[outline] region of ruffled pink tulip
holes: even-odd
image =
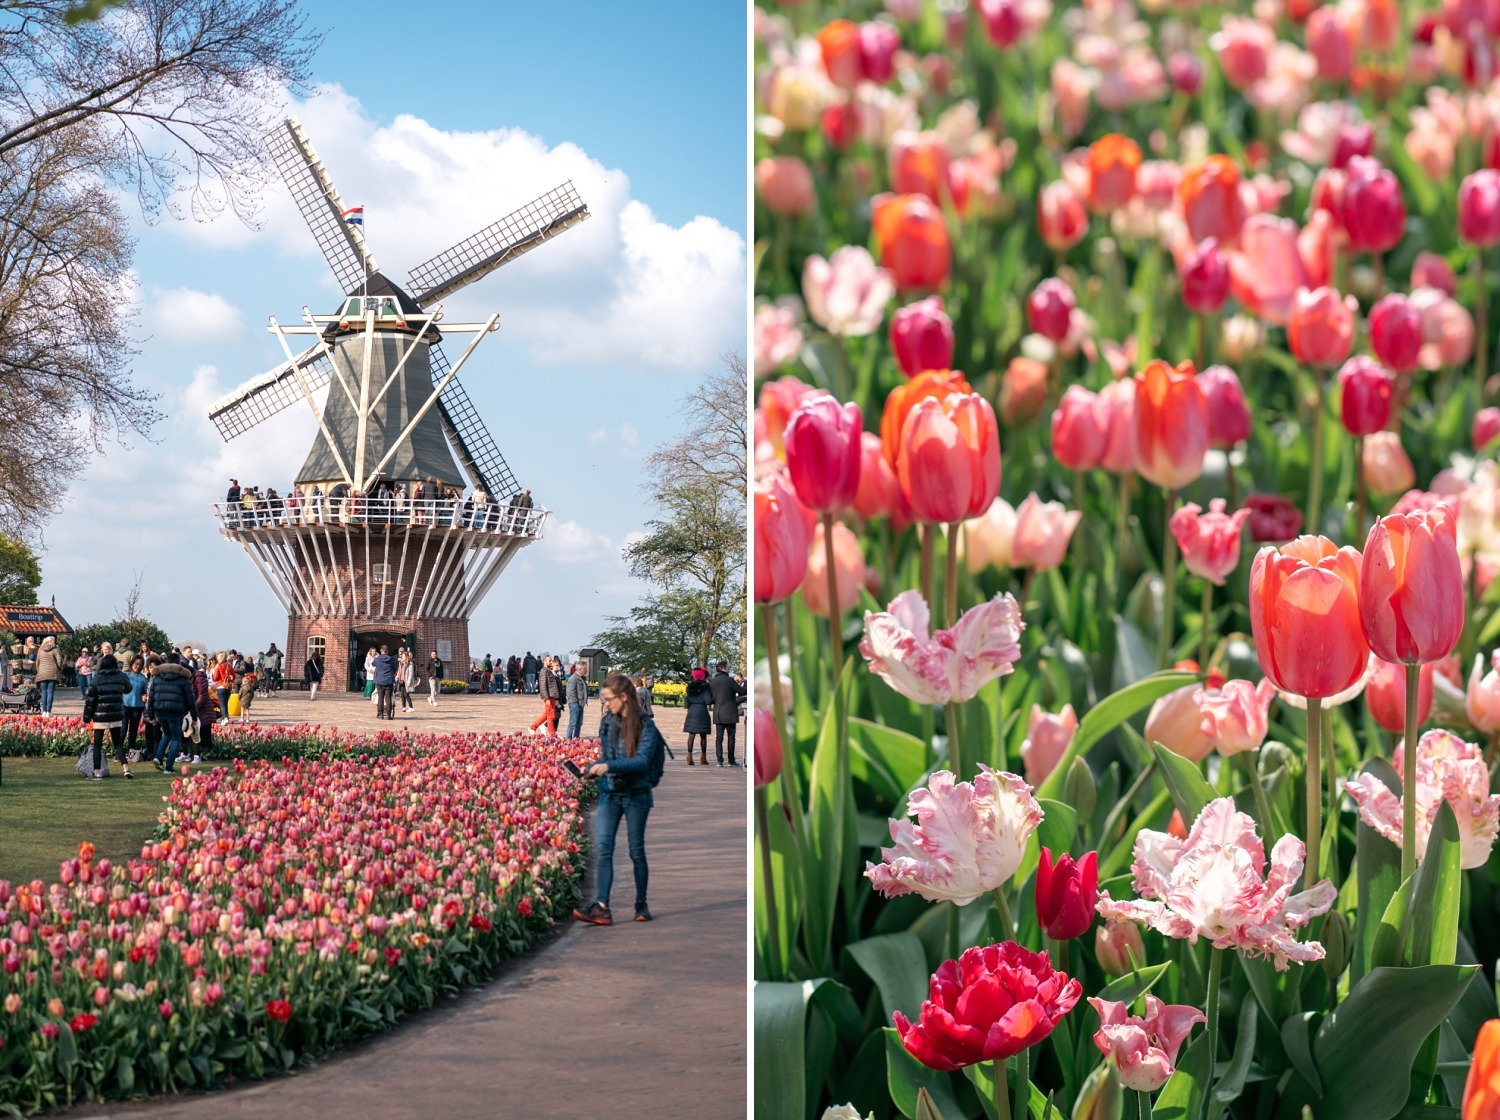
[[[1059,502],[1043,502],[1033,492],[1018,506],[1016,525],[1012,548],[1012,567],[1044,571],[1058,567],[1064,558],[1073,532],[1082,517],[1082,511],[1069,511]]]
[[[1465,710],[1470,723],[1479,731],[1492,736],[1500,729],[1500,650],[1491,655],[1491,667],[1489,672],[1481,675],[1484,662],[1484,656],[1477,653],[1468,683],[1465,699]]]
[[[1433,824],[1444,800],[1451,805],[1458,823],[1461,867],[1471,869],[1485,866],[1500,829],[1500,795],[1491,795],[1488,767],[1479,748],[1447,730],[1433,730],[1421,735],[1417,745],[1416,859],[1424,859]],[[1398,846],[1403,846],[1403,797],[1392,792],[1376,775],[1366,773],[1344,783],[1344,790],[1358,803],[1360,820]],[[1392,761],[1398,774],[1404,774],[1406,743],[1397,746]]]
[[[1295,292],[1310,285],[1310,277],[1299,252],[1297,226],[1290,220],[1260,213],[1246,221],[1240,235],[1240,250],[1231,256],[1231,291],[1245,308],[1258,317],[1277,325],[1285,325]]]
[[[834,523],[833,545],[838,614],[843,615],[859,604],[861,587],[866,583],[867,570],[859,537],[839,521]],[[828,617],[830,612],[824,525],[820,522],[814,529],[807,557],[807,571],[801,589],[804,600],[812,612],[821,617]]]
[[[1229,294],[1230,273],[1228,257],[1214,238],[1209,238],[1190,250],[1182,262],[1179,271],[1183,304],[1190,311],[1200,314],[1217,312],[1223,305]]]
[[[900,693],[922,705],[969,701],[985,683],[1009,673],[1020,656],[1019,637],[1025,626],[1015,599],[1007,593],[967,610],[951,628],[929,634],[930,614],[920,593],[910,589],[895,597],[886,612],[865,612],[865,633],[859,648],[873,672]]]
[[[1230,948],[1272,960],[1280,972],[1292,962],[1305,963],[1322,959],[1326,953],[1321,943],[1296,941],[1295,931],[1332,908],[1337,892],[1326,878],[1304,892],[1291,893],[1304,865],[1305,844],[1293,834],[1283,835],[1273,848],[1268,870],[1264,847],[1252,818],[1236,810],[1231,797],[1212,800],[1199,815],[1185,840],[1154,830],[1141,829],[1134,844],[1134,886],[1139,900],[1118,902],[1102,891],[1097,911],[1107,919],[1141,922],[1169,937],[1194,942],[1203,936],[1217,948]]]
[[[1185,566],[1192,573],[1221,587],[1239,564],[1242,530],[1251,515],[1251,510],[1241,508],[1232,514],[1225,514],[1226,503],[1224,499],[1212,499],[1207,514],[1196,503],[1187,503],[1174,513],[1169,523],[1170,529],[1181,550]]]
[[[1068,470],[1079,471],[1097,468],[1101,463],[1105,447],[1105,418],[1100,411],[1097,394],[1081,385],[1073,384],[1064,392],[1051,418],[1051,440],[1053,453],[1059,464]]]
[[[801,350],[804,340],[801,328],[801,302],[793,296],[773,304],[764,304],[757,308],[753,324],[754,372],[757,378],[768,375],[794,358]]]
[[[1348,355],[1352,342],[1358,307],[1354,297],[1342,297],[1331,287],[1300,289],[1294,295],[1287,322],[1288,346],[1301,363],[1317,367],[1331,368],[1343,362]]]
[[[1210,447],[1228,449],[1250,437],[1252,425],[1252,419],[1242,386],[1236,374],[1228,366],[1214,365],[1201,372],[1197,379],[1206,401],[1208,413]]]
[[[1382,660],[1372,653],[1371,667],[1366,680],[1364,694],[1367,706],[1375,722],[1384,729],[1397,733],[1404,732],[1406,709],[1406,683],[1404,666]],[[1418,726],[1425,723],[1430,714],[1434,698],[1433,663],[1422,665],[1419,671],[1416,721]]]
[[[1061,712],[1054,714],[1046,712],[1038,704],[1033,704],[1029,720],[1027,736],[1020,749],[1027,782],[1038,787],[1053,771],[1075,735],[1078,721],[1071,704],[1065,705]]]
[[[838,512],[852,504],[858,489],[860,475],[862,418],[858,406],[852,403],[841,405],[830,396],[811,396],[804,399],[792,413],[783,436],[788,473],[801,504],[816,512]]]
[[[1390,419],[1391,403],[1394,393],[1394,380],[1385,368],[1371,358],[1361,355],[1350,359],[1341,367],[1338,376],[1341,391],[1340,414],[1344,426],[1351,436],[1364,437],[1385,429]]]
[[[899,367],[907,377],[913,377],[925,370],[951,369],[955,342],[952,323],[944,310],[941,297],[932,296],[904,306],[893,315],[890,330],[890,343]]]
[[[755,570],[755,600],[759,605],[782,602],[801,587],[806,574],[809,534],[793,488],[783,477],[777,475],[757,480],[754,495]]]
[[[861,246],[843,246],[835,251],[829,259],[816,255],[810,256],[804,265],[802,282],[803,294],[809,315],[813,321],[835,335],[851,337],[872,334],[884,319],[885,308],[895,294],[895,283],[891,273],[877,265],[868,250]]]
[[[1490,168],[1483,168],[1465,177],[1458,190],[1458,234],[1463,242],[1483,248],[1500,243],[1500,172]]]
[[[1388,369],[1398,373],[1409,372],[1416,368],[1423,337],[1421,316],[1405,295],[1391,293],[1377,302],[1371,310],[1368,323],[1371,345],[1375,355]]]
[[[1164,1004],[1159,998],[1148,994],[1145,998],[1147,1012],[1144,1017],[1130,1015],[1127,1003],[1090,997],[1089,1001],[1100,1015],[1101,1027],[1093,1037],[1095,1045],[1107,1058],[1112,1057],[1118,1069],[1121,1083],[1125,1088],[1144,1093],[1152,1093],[1161,1088],[1172,1075],[1179,1050],[1195,1024],[1207,1022],[1204,1014],[1193,1006]]]
[[[1040,282],[1027,298],[1028,320],[1032,330],[1054,342],[1060,342],[1068,336],[1072,315],[1077,303],[1072,290],[1064,281],[1056,278],[1048,278]]]
[[[1229,680],[1218,688],[1200,689],[1195,693],[1195,701],[1202,714],[1202,730],[1220,755],[1226,757],[1259,749],[1268,734],[1270,705],[1277,693],[1273,682],[1265,678],[1254,684],[1246,680]]]
[[[811,172],[803,160],[794,156],[778,156],[761,159],[756,165],[755,178],[757,193],[768,210],[775,214],[798,216],[813,212],[817,205],[817,197]]]
[[[977,574],[989,567],[1004,569],[1011,567],[1013,543],[1016,529],[1016,511],[1002,498],[997,497],[988,511],[979,517],[964,522],[962,538],[966,565],[971,573]]]
[[[981,763],[974,782],[960,782],[946,769],[935,772],[926,787],[915,790],[907,798],[908,811],[916,820],[890,818],[889,825],[893,846],[882,850],[883,863],[867,862],[864,874],[886,898],[915,893],[929,901],[952,901],[962,906],[1004,885],[1019,868],[1028,840],[1044,816],[1028,785],[1017,775],[996,771]]]

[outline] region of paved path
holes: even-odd
[[[388,1035],[369,1041],[300,1074],[252,1083],[213,1094],[88,1106],[66,1112],[66,1117],[157,1117],[229,1120],[282,1120],[287,1117],[370,1120],[577,1117],[610,1114],[621,1117],[737,1118],[747,1116],[747,778],[744,769],[686,767],[679,709],[658,709],[658,722],[679,757],[668,764],[647,829],[653,923],[622,921],[607,929],[571,923],[559,938],[480,989],[413,1018]],[[541,709],[533,697],[456,697],[434,710],[421,701],[411,725],[427,731],[524,728]],[[295,693],[256,703],[259,722],[314,718],[343,727],[377,727],[369,702],[346,696],[320,697],[316,704]],[[616,862],[616,913],[629,919],[630,874],[621,829]],[[597,723],[597,704],[585,721]]]

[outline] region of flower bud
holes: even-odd
[[[940,297],[934,296],[908,304],[893,314],[890,331],[890,342],[898,365],[907,377],[913,377],[925,370],[940,370],[951,368],[954,349],[954,336],[952,323],[945,311]]]
[[[1393,293],[1379,300],[1371,310],[1369,317],[1370,346],[1378,359],[1389,369],[1396,372],[1408,372],[1416,368],[1423,339],[1422,320],[1418,311],[1404,295]]]
[[[1144,945],[1139,925],[1133,922],[1124,922],[1109,920],[1100,925],[1096,933],[1095,948],[1096,957],[1102,969],[1111,976],[1123,976],[1129,974],[1145,964],[1146,960]]]

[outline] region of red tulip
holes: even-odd
[[[1044,243],[1056,252],[1064,251],[1079,243],[1087,233],[1089,221],[1083,198],[1072,184],[1065,180],[1056,180],[1045,185],[1040,192],[1038,203],[1038,225]]]
[[[1484,168],[1467,175],[1460,185],[1458,195],[1458,233],[1463,242],[1483,248],[1500,242],[1500,171]]]
[[[916,521],[927,523],[953,523],[976,517],[988,510],[998,493],[1000,481],[1000,450],[995,416],[988,401],[976,394],[923,399],[911,411],[904,422],[896,465],[898,481]]]
[[[893,388],[886,398],[880,425],[882,448],[887,461],[894,467],[896,463],[903,429],[907,416],[919,401],[928,398],[940,399],[954,393],[967,395],[973,391],[961,372],[947,369],[925,370]]]
[[[1464,618],[1464,584],[1457,548],[1455,517],[1446,506],[1377,519],[1366,543],[1360,582],[1359,608],[1365,636],[1377,656],[1386,661],[1413,664],[1439,661],[1453,649],[1462,633]]]
[[[758,706],[755,710],[753,747],[754,765],[754,786],[759,788],[769,785],[779,777],[783,764],[783,748],[773,714]]]
[[[1200,314],[1217,312],[1223,305],[1229,294],[1230,275],[1228,259],[1216,239],[1210,238],[1190,250],[1180,268],[1181,293],[1184,306],[1190,311]]]
[[[952,323],[945,311],[941,297],[933,296],[904,306],[893,315],[890,332],[891,346],[899,367],[906,376],[910,378],[925,370],[943,370],[951,367],[955,342]]]
[[[788,472],[801,504],[817,512],[836,512],[852,504],[859,484],[862,422],[858,406],[852,403],[841,406],[831,396],[805,398],[791,416],[783,436]]]
[[[1048,936],[1057,941],[1071,940],[1087,932],[1092,926],[1098,895],[1097,852],[1089,851],[1077,863],[1065,852],[1055,859],[1049,849],[1043,846],[1035,880],[1035,903],[1039,924]]]
[[[1136,176],[1142,162],[1141,148],[1132,140],[1122,135],[1110,133],[1093,142],[1088,151],[1089,206],[1096,211],[1107,213],[1120,209],[1129,203],[1136,191]]]
[[[951,245],[942,214],[935,204],[921,195],[887,195],[872,198],[872,214],[875,236],[880,248],[881,264],[893,274],[899,290],[940,289],[946,283],[951,263]]]
[[[1066,469],[1073,471],[1089,470],[1099,467],[1105,447],[1105,419],[1099,410],[1097,394],[1076,383],[1065,391],[1051,418],[1051,440],[1054,457]]]
[[[807,164],[801,159],[791,155],[760,159],[755,168],[756,190],[771,213],[795,216],[810,213],[816,208],[817,200],[813,179]]]
[[[1288,343],[1294,355],[1304,364],[1328,368],[1338,365],[1347,357],[1352,342],[1357,311],[1357,303],[1352,296],[1341,298],[1332,287],[1321,287],[1314,290],[1300,289],[1295,293],[1287,324]]]
[[[1250,512],[1249,524],[1251,540],[1260,543],[1280,543],[1292,540],[1299,534],[1303,521],[1302,515],[1291,501],[1282,495],[1252,494],[1245,499],[1245,506]]]
[[[1372,717],[1380,727],[1396,733],[1405,732],[1406,684],[1404,667],[1372,656],[1372,670],[1366,681],[1364,696]],[[1434,696],[1433,663],[1421,665],[1419,672],[1417,719],[1418,727],[1425,722],[1430,714]]]
[[[1178,190],[1184,218],[1189,234],[1195,244],[1214,237],[1221,244],[1233,243],[1237,238],[1246,219],[1246,210],[1240,195],[1240,172],[1233,160],[1226,156],[1210,156],[1207,160],[1184,174]]]
[[[1348,235],[1350,247],[1357,252],[1384,252],[1396,247],[1404,234],[1406,210],[1399,182],[1391,171],[1370,158],[1357,157],[1349,162],[1349,176],[1344,195],[1344,227]]]
[[[995,46],[1003,49],[1015,45],[1025,28],[1022,16],[1022,6],[1020,0],[980,0],[977,6],[987,36]]]
[[[929,995],[915,1024],[898,1010],[892,1018],[905,1048],[919,1061],[935,1070],[952,1071],[984,1061],[1006,1059],[1044,1040],[1081,997],[1081,983],[1053,969],[1047,953],[1032,953],[1013,941],[967,949],[958,959],[945,961],[932,976]]]
[[[1350,359],[1339,371],[1338,378],[1341,389],[1341,419],[1349,435],[1363,437],[1385,429],[1389,421],[1394,390],[1394,380],[1385,368],[1371,358],[1361,355]]]
[[[1204,457],[1209,445],[1209,424],[1206,398],[1197,382],[1192,362],[1182,362],[1175,368],[1160,359],[1151,361],[1136,377],[1135,417],[1136,466],[1139,474],[1164,489],[1175,490],[1198,478],[1202,473]]]
[[[1210,447],[1228,449],[1248,438],[1251,432],[1252,419],[1241,384],[1236,374],[1226,366],[1214,364],[1197,376],[1198,385],[1204,394],[1208,410]]]
[[[1390,370],[1399,373],[1409,372],[1416,368],[1423,339],[1421,315],[1404,294],[1392,293],[1379,300],[1371,309],[1368,323],[1371,345],[1376,357]]]
[[[1360,620],[1360,553],[1351,547],[1340,548],[1321,536],[1303,536],[1279,548],[1265,547],[1257,554],[1251,571],[1249,604],[1253,639],[1262,671],[1281,690],[1298,696],[1324,698],[1345,690],[1363,675],[1370,652]]]
[[[1471,438],[1474,451],[1479,452],[1486,451],[1500,434],[1500,408],[1488,407],[1477,412],[1471,427]]]
[[[1049,278],[1041,281],[1030,294],[1027,301],[1028,320],[1032,330],[1054,342],[1061,342],[1069,333],[1072,313],[1076,307],[1076,300],[1070,287],[1061,279]]]
[[[759,604],[775,603],[786,599],[801,586],[805,577],[809,542],[808,529],[792,486],[779,474],[757,481],[754,494],[755,578],[755,601]]]

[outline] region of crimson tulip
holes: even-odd
[[[1364,673],[1370,650],[1360,618],[1360,552],[1348,546],[1340,548],[1324,537],[1306,535],[1278,548],[1266,546],[1256,556],[1251,571],[1249,604],[1252,634],[1262,671],[1282,691],[1309,698],[1326,698],[1347,689]]]
[[[1045,185],[1039,194],[1037,216],[1039,230],[1044,243],[1054,251],[1062,252],[1079,243],[1087,233],[1089,221],[1083,198],[1077,189],[1066,180],[1056,180]]]
[[[1204,74],[1203,64],[1198,58],[1185,51],[1177,51],[1169,57],[1167,67],[1170,80],[1176,90],[1189,96],[1196,95],[1201,86]]]
[[[1452,651],[1462,633],[1464,618],[1463,577],[1457,549],[1456,518],[1444,504],[1434,508],[1378,518],[1367,539],[1360,580],[1360,616],[1369,645],[1382,660],[1410,665],[1438,661]]]
[[[1106,213],[1120,209],[1129,203],[1136,190],[1136,176],[1142,162],[1142,151],[1134,141],[1122,135],[1111,133],[1094,142],[1088,150],[1089,206],[1096,211]]]
[[[1348,164],[1348,179],[1344,194],[1344,227],[1353,251],[1382,253],[1396,247],[1404,234],[1406,210],[1399,183],[1393,172],[1368,157],[1355,157]]]
[[[951,264],[952,251],[948,232],[941,212],[935,204],[922,195],[887,195],[876,196],[871,202],[874,231],[880,251],[882,265],[892,273],[899,290],[940,289],[946,282]]]
[[[1001,465],[997,423],[990,403],[977,394],[951,395],[940,399],[929,398],[919,401],[905,419],[896,464],[898,482],[916,521],[926,523],[954,523],[976,517],[988,510],[999,491]]]
[[[1352,296],[1341,298],[1333,288],[1325,286],[1313,290],[1299,289],[1294,295],[1287,325],[1288,343],[1294,355],[1306,365],[1328,368],[1338,365],[1347,357],[1352,342],[1357,311],[1357,303]]]
[[[1293,539],[1299,534],[1303,524],[1302,514],[1290,500],[1283,496],[1257,493],[1246,497],[1244,505],[1250,512],[1249,525],[1251,539],[1258,543],[1282,543]]]
[[[808,528],[792,486],[780,474],[757,480],[754,494],[755,576],[755,601],[759,604],[775,603],[786,599],[800,587],[805,579],[809,542]]]
[[[1219,311],[1229,295],[1230,275],[1228,259],[1215,238],[1208,238],[1188,252],[1179,270],[1183,304],[1188,310],[1198,314],[1208,314]]]
[[[1033,331],[1054,342],[1060,342],[1067,337],[1076,303],[1072,289],[1063,281],[1056,278],[1049,278],[1041,281],[1030,294],[1027,300],[1028,321]]]
[[[1382,298],[1371,309],[1368,323],[1371,345],[1376,357],[1390,370],[1399,373],[1409,372],[1416,368],[1423,339],[1422,316],[1405,295],[1393,293]]]
[[[1146,479],[1168,490],[1175,490],[1200,477],[1209,443],[1209,425],[1207,401],[1197,381],[1193,364],[1185,361],[1174,368],[1160,359],[1151,361],[1137,376],[1134,407],[1137,470]]]
[[[790,417],[783,437],[788,471],[799,500],[810,509],[822,513],[837,512],[853,503],[859,485],[862,423],[859,407],[852,402],[841,406],[831,396],[804,398]]]
[[[1032,953],[1013,941],[966,949],[958,959],[943,962],[931,978],[929,993],[916,1023],[897,1010],[892,1017],[904,1048],[917,1060],[937,1071],[953,1071],[984,1061],[1004,1060],[1044,1040],[1081,997],[1081,982],[1053,969],[1048,953]]]
[[[945,312],[941,297],[932,296],[901,307],[891,318],[890,342],[899,367],[908,379],[925,370],[942,370],[951,367],[955,342],[952,322]]]
[[[1241,383],[1232,369],[1222,365],[1213,365],[1198,374],[1197,381],[1204,394],[1208,410],[1210,447],[1228,449],[1250,437],[1252,420]]]
[[[1455,271],[1446,259],[1432,252],[1425,251],[1418,253],[1412,266],[1411,283],[1412,290],[1423,287],[1436,288],[1451,297],[1455,294],[1457,281]]]
[[[1386,369],[1373,359],[1361,355],[1348,360],[1339,371],[1338,378],[1341,389],[1341,419],[1349,435],[1363,437],[1385,429],[1389,421],[1394,390],[1394,380]]]
[[[921,372],[906,382],[897,385],[887,396],[881,417],[880,432],[883,451],[888,462],[895,467],[902,432],[907,416],[919,401],[929,398],[941,399],[951,394],[968,394],[974,392],[960,371],[946,369],[932,369]]]
[[[1054,860],[1052,853],[1044,845],[1036,873],[1034,894],[1038,921],[1045,933],[1054,940],[1063,941],[1079,937],[1091,928],[1098,898],[1097,852],[1089,851],[1076,863],[1069,854],[1063,853]]]
[[[1483,247],[1493,246],[1500,241],[1500,172],[1490,168],[1484,168],[1467,175],[1460,185],[1457,198],[1458,212],[1458,231],[1460,239],[1467,244]]]

